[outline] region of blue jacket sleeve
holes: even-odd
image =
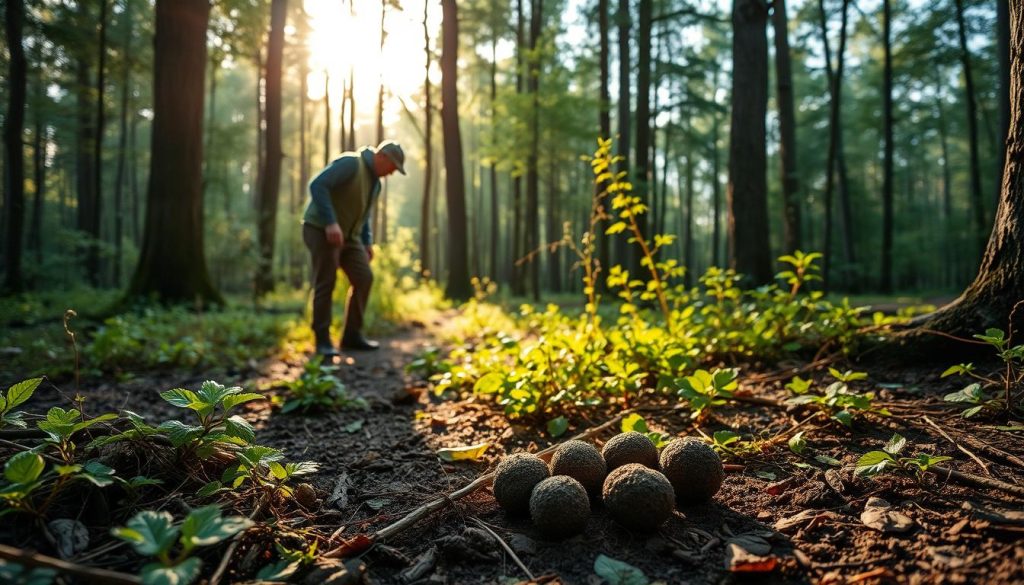
[[[334,187],[352,178],[357,170],[357,159],[345,157],[337,159],[321,172],[310,184],[310,192],[313,206],[318,217],[325,221],[327,225],[337,222],[337,217],[333,207],[330,194]]]

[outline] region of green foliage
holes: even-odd
[[[219,506],[211,505],[193,510],[181,523],[175,523],[169,512],[146,510],[138,513],[123,526],[112,529],[112,535],[131,544],[137,553],[143,556],[155,558],[155,562],[149,563],[143,567],[140,575],[145,585],[168,584],[189,584],[198,576],[201,565],[200,558],[191,556],[195,548],[216,544],[253,525],[251,520],[238,516],[222,517]]]
[[[172,405],[191,410],[195,413],[198,424],[192,425],[175,420],[164,422],[157,427],[158,431],[165,434],[175,448],[181,448],[194,453],[201,459],[207,458],[218,450],[230,450],[234,447],[249,445],[254,439],[254,431],[251,425],[241,417],[229,413],[236,407],[247,402],[264,398],[261,394],[244,392],[240,387],[226,387],[214,381],[205,381],[198,392],[185,389],[168,390],[159,395]]]
[[[837,381],[825,388],[822,394],[812,393],[811,382],[796,376],[785,386],[796,396],[787,400],[787,404],[816,406],[829,417],[847,427],[851,427],[856,414],[866,412],[882,416],[890,416],[888,409],[874,405],[875,392],[857,393],[850,389],[849,382],[864,380],[868,376],[864,373],[851,371],[841,372],[833,368],[829,368],[830,375]]]
[[[726,404],[727,398],[731,398],[738,385],[738,371],[734,369],[717,369],[711,372],[704,370],[698,370],[692,375],[675,380],[676,393],[687,400],[692,411],[691,417],[698,418],[705,410]]]
[[[622,433],[631,432],[638,432],[647,436],[659,450],[667,443],[667,436],[661,433],[650,431],[645,419],[637,413],[633,413],[623,418],[620,427]]]
[[[900,457],[900,453],[907,447],[907,440],[899,434],[895,434],[881,450],[867,452],[858,459],[855,470],[856,474],[866,477],[871,477],[891,469],[906,473],[912,473],[919,476],[927,471],[934,465],[953,459],[947,456],[938,456],[925,453],[919,453],[912,457]]]
[[[292,490],[287,484],[294,478],[316,472],[319,466],[314,462],[282,462],[283,456],[279,450],[259,445],[250,445],[236,452],[237,462],[225,469],[220,480],[211,481],[198,491],[199,496],[208,496],[224,490],[238,490],[248,486],[262,493],[292,495]]]
[[[7,425],[23,428],[27,426],[23,419],[24,413],[20,411],[13,411],[13,409],[30,399],[34,392],[42,382],[43,378],[33,378],[18,383],[11,386],[5,394],[0,394],[0,428]]]
[[[759,443],[754,440],[744,440],[740,434],[730,430],[720,430],[714,432],[709,442],[713,449],[723,456],[741,459],[761,451]]]
[[[303,372],[299,378],[287,384],[288,395],[281,411],[286,413],[298,410],[305,412],[314,409],[322,409],[329,410],[350,407],[366,408],[366,402],[361,398],[353,398],[349,396],[344,385],[334,374],[338,366],[323,365],[321,356],[316,356],[305,364]]]
[[[990,345],[1004,366],[990,375],[979,374],[973,363],[963,363],[950,366],[940,376],[944,378],[953,375],[964,375],[979,380],[958,391],[945,395],[944,401],[964,406],[962,413],[963,418],[970,418],[981,413],[1011,412],[1019,409],[1020,396],[1024,386],[1024,344],[1014,345],[1001,329],[990,328],[983,334],[975,334],[974,338]]]

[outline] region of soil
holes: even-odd
[[[986,428],[1006,421],[966,422],[940,400],[943,394],[960,388],[933,369],[870,371],[869,381],[852,384],[863,390],[882,388],[879,400],[893,413],[890,417],[868,415],[855,422],[852,430],[804,410],[744,402],[717,409],[697,422],[659,397],[649,396],[639,405],[651,429],[680,437],[730,428],[747,438],[782,439],[758,452],[733,461],[721,490],[709,505],[679,508],[656,534],[635,534],[614,524],[597,503],[585,533],[561,542],[546,542],[526,519],[510,517],[500,510],[487,487],[455,501],[359,557],[368,583],[514,583],[526,581],[590,585],[605,582],[595,574],[594,562],[602,554],[635,566],[651,580],[667,583],[1024,583],[1024,499],[1001,490],[966,486],[940,475],[884,474],[868,480],[853,475],[853,463],[866,451],[879,449],[896,431],[908,439],[907,455],[923,452],[953,457],[943,466],[1024,487],[1024,434]],[[459,489],[493,468],[502,455],[523,450],[535,452],[607,421],[622,409],[576,414],[565,436],[552,440],[535,425],[511,423],[493,401],[468,397],[454,400],[435,397],[425,381],[403,371],[416,354],[437,343],[426,327],[409,327],[382,341],[382,350],[343,355],[338,373],[350,392],[365,399],[369,407],[321,414],[282,414],[265,403],[249,408],[244,415],[254,424],[258,443],[281,448],[289,461],[313,460],[321,467],[312,478],[319,500],[308,513],[292,515],[289,528],[319,535],[320,553],[392,524],[417,507]],[[203,376],[163,376],[94,385],[88,393],[91,412],[122,408],[157,417],[179,416],[156,393],[177,386],[197,387]],[[249,580],[272,548],[266,534],[244,538],[224,582]],[[276,390],[301,373],[302,363],[270,362],[242,385]],[[788,396],[780,381],[763,382],[770,373],[743,371],[741,393],[780,402]],[[436,456],[439,448],[490,444],[478,461],[449,463]],[[877,504],[877,497],[887,502],[882,530],[866,526],[861,513]],[[785,442],[799,424],[809,445],[803,456],[790,452]],[[325,575],[340,569],[337,561],[320,561],[329,569],[307,576],[307,582],[328,582]],[[53,389],[28,405],[33,412],[61,398]],[[119,566],[130,553],[121,548],[110,563],[95,557],[85,564]],[[598,447],[618,431],[617,425],[595,438]],[[224,547],[204,564],[208,576]],[[509,554],[494,535],[515,553]]]

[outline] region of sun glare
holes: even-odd
[[[389,5],[384,24],[386,34],[384,46],[381,51],[381,0],[354,0],[354,9],[338,0],[305,0],[304,5],[310,19],[309,56],[308,98],[319,101],[324,95],[324,82],[327,75],[332,109],[340,106],[343,84],[353,75],[358,119],[368,120],[375,115],[378,89],[382,81],[385,87],[385,123],[395,120],[402,107],[399,98],[411,105],[410,97],[422,92],[424,56],[423,41],[423,0],[409,0],[402,2],[402,11]],[[440,27],[440,15],[433,9],[427,21],[433,38]]]

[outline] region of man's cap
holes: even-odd
[[[404,168],[404,164],[405,156],[402,147],[397,143],[389,140],[379,144],[376,151],[384,154],[393,162],[397,169],[401,174],[406,175]]]

